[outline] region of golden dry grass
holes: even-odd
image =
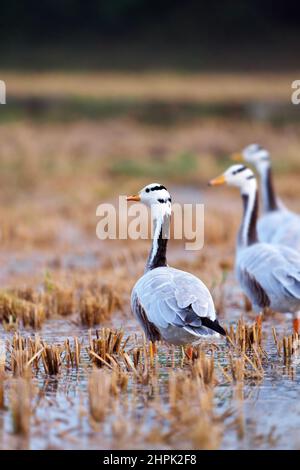
[[[277,100],[290,101],[291,89],[291,83],[297,78],[295,73],[250,73],[217,73],[185,74],[148,72],[144,73],[116,73],[112,72],[86,73],[64,73],[58,72],[48,73],[13,73],[2,69],[1,78],[7,82],[8,90],[11,95],[27,97],[28,95],[58,97],[87,97],[118,100],[127,99],[141,100],[196,101],[213,103],[218,102],[236,102],[256,100],[263,100],[273,102]]]
[[[143,270],[150,241],[117,241],[100,242],[96,237],[96,206],[103,201],[116,201],[118,195],[135,192],[154,179],[178,190],[179,198],[187,188],[205,201],[205,245],[203,250],[189,257],[183,250],[183,242],[170,241],[170,263],[200,277],[211,289],[221,321],[227,326],[233,312],[244,313],[241,296],[230,276],[233,268],[235,237],[241,214],[241,204],[237,193],[229,190],[219,192],[208,189],[206,183],[230,164],[228,154],[253,141],[260,142],[272,151],[277,189],[290,207],[299,211],[300,137],[299,124],[285,124],[278,128],[269,123],[219,118],[198,119],[168,127],[150,126],[136,122],[128,117],[98,122],[85,120],[69,123],[36,123],[28,121],[0,124],[0,166],[1,274],[0,315],[8,340],[5,351],[0,358],[0,408],[10,409],[12,429],[15,434],[30,435],[30,426],[38,432],[39,423],[33,419],[35,410],[32,406],[32,382],[38,377],[45,381],[39,396],[41,407],[45,395],[51,406],[56,406],[52,395],[47,396],[48,381],[60,393],[64,378],[71,372],[79,383],[82,378],[88,383],[86,398],[79,408],[80,419],[90,418],[90,432],[101,432],[102,424],[109,428],[110,440],[101,434],[106,448],[127,446],[176,448],[179,441],[186,448],[219,449],[227,432],[235,431],[239,444],[245,436],[261,445],[275,446],[271,432],[261,438],[245,426],[244,406],[247,384],[259,388],[270,368],[269,345],[271,330],[266,335],[251,323],[253,312],[247,312],[247,321],[238,321],[229,329],[227,345],[207,345],[195,350],[192,362],[180,352],[159,344],[158,350],[133,334],[128,342],[126,328],[131,317],[129,302],[131,288]],[[226,100],[289,99],[290,76],[235,77],[231,76],[151,76],[116,76],[108,74],[88,76],[6,76],[13,94],[24,96],[28,93],[78,95],[105,98],[130,97],[136,99],[188,99],[219,101],[223,99],[221,85],[225,86]],[[299,351],[299,337],[287,335],[288,327],[286,332],[274,333],[274,349],[279,370],[294,379],[295,373],[293,358]],[[78,330],[72,337],[55,340],[33,336],[33,328],[50,328],[57,320]],[[220,394],[227,386],[232,397],[221,410],[216,407],[216,400],[223,407],[224,401]],[[154,419],[151,426],[143,425],[140,409],[147,410]],[[99,332],[88,335],[86,328],[99,324]],[[115,320],[121,322],[126,331],[115,330]],[[279,326],[285,319],[274,317]],[[24,393],[24,404],[19,399],[19,393]],[[69,434],[64,430],[62,441]]]
[[[120,119],[103,122],[80,122],[65,124],[40,124],[27,123],[1,124],[0,129],[0,178],[2,203],[0,209],[2,246],[21,246],[22,250],[35,248],[44,249],[56,246],[78,248],[85,236],[95,240],[95,229],[97,222],[95,215],[97,205],[104,201],[116,201],[117,195],[134,192],[150,181],[160,181],[169,186],[176,184],[204,188],[207,181],[230,164],[228,157],[230,153],[253,141],[260,142],[271,150],[278,192],[295,211],[300,209],[297,196],[300,170],[299,156],[300,148],[299,128],[297,124],[283,126],[280,130],[267,123],[251,123],[234,120],[227,121],[221,118],[203,120],[169,128],[150,127],[124,119]],[[221,233],[227,230],[220,216],[224,206],[218,206],[219,192],[215,192],[215,202],[206,213],[212,222],[208,226],[208,242],[215,243],[213,232]],[[231,198],[233,209],[238,198],[235,193],[227,191]],[[215,230],[210,230],[211,225],[215,225]],[[182,161],[176,170],[178,161]]]
[[[240,321],[231,331],[227,345],[203,343],[194,350],[194,360],[175,354],[173,350],[160,343],[154,351],[141,337],[135,338],[134,343],[122,342],[124,332],[105,329],[94,337],[79,340],[83,345],[89,347],[89,353],[95,350],[96,342],[101,361],[95,361],[95,356],[90,354],[89,360],[93,367],[81,366],[86,360],[80,351],[79,342],[75,337],[73,360],[70,360],[70,341],[48,344],[43,339],[24,337],[17,334],[8,342],[7,351],[13,351],[18,363],[18,374],[8,368],[10,353],[6,360],[6,374],[0,376],[0,393],[5,412],[10,412],[13,434],[27,436],[38,431],[41,421],[35,417],[40,407],[44,407],[42,398],[45,392],[42,388],[36,401],[35,375],[43,376],[56,375],[55,383],[64,383],[66,370],[80,368],[81,379],[87,383],[87,396],[81,407],[80,415],[89,417],[89,431],[85,438],[93,442],[93,435],[106,439],[109,428],[109,445],[113,448],[136,448],[155,445],[159,448],[177,448],[178,444],[187,449],[216,449],[221,446],[226,433],[231,433],[240,443],[245,439],[258,439],[256,446],[267,444],[272,448],[276,443],[271,433],[261,436],[256,435],[254,430],[246,426],[243,408],[246,401],[245,391],[259,386],[270,366],[270,356],[266,351],[267,335],[261,333],[259,324],[250,325]],[[138,403],[142,403],[147,413],[156,418],[145,427]],[[291,362],[278,351],[277,361],[283,361],[292,369]],[[228,386],[232,392],[225,402],[221,392],[225,392]],[[61,436],[67,442],[70,437],[68,431],[64,431]],[[278,337],[276,341],[285,344],[286,338]],[[32,354],[42,346],[42,352]],[[50,407],[55,406],[55,402],[50,399]],[[137,434],[136,427],[138,422],[140,426]],[[26,363],[22,371],[20,365]],[[7,386],[3,387],[4,379]]]

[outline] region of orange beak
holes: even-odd
[[[230,159],[236,162],[242,162],[244,161],[244,157],[243,157],[242,153],[238,152],[239,153],[233,153],[230,158],[232,158]]]
[[[134,201],[139,202],[141,200],[140,195],[134,195],[130,196],[127,196],[126,200],[129,201]]]
[[[293,323],[293,327],[294,333],[295,333],[299,334],[300,332],[300,318],[294,318]]]
[[[216,186],[226,184],[226,180],[224,175],[222,175],[214,179],[210,180],[209,185],[210,186]]]

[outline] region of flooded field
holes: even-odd
[[[159,345],[157,353],[152,359],[135,322],[117,313],[111,321],[103,323],[111,327],[123,329],[125,338],[129,337],[125,349],[132,361],[128,365],[121,353],[114,354],[102,364],[99,360],[100,370],[96,372],[92,365],[93,357],[89,355],[90,345],[90,335],[96,337],[95,327],[90,330],[79,325],[75,318],[48,320],[38,334],[45,343],[64,347],[66,339],[70,341],[70,348],[74,349],[74,337],[78,338],[81,348],[80,363],[75,365],[68,360],[64,349],[60,356],[60,366],[57,373],[50,374],[46,372],[40,357],[29,378],[27,370],[22,373],[26,378],[20,379],[10,371],[13,334],[1,331],[1,338],[7,349],[7,375],[4,382],[5,397],[4,408],[1,412],[1,448],[29,448],[34,449],[57,448],[179,448],[233,448],[282,449],[299,448],[298,431],[300,417],[298,400],[299,375],[299,360],[297,354],[287,358],[283,352],[279,355],[271,333],[274,323],[279,338],[288,330],[286,323],[271,318],[264,322],[262,345],[264,351],[256,361],[256,352],[246,351],[248,359],[237,353],[231,344],[218,340],[212,345],[204,344],[199,347],[205,355],[192,362],[186,358],[181,350]],[[225,323],[236,326],[242,309],[228,305]],[[30,413],[29,422],[17,432],[15,420],[17,413]],[[23,386],[30,387],[30,403],[26,403]],[[19,330],[22,337],[34,337],[34,332]],[[99,382],[95,390],[91,391],[88,384],[94,379]],[[141,355],[140,362],[134,366],[134,358],[138,350]],[[12,403],[11,392],[14,385],[18,394]],[[96,400],[95,409],[91,408],[91,400]],[[253,323],[248,318],[247,325]]]
[[[58,248],[55,256],[47,251],[31,253],[2,253],[1,285],[7,285],[6,294],[0,294],[0,312],[3,324],[0,330],[2,367],[0,387],[2,402],[0,414],[0,446],[4,449],[70,449],[149,448],[295,449],[300,447],[298,430],[300,422],[298,339],[288,337],[291,333],[291,319],[278,314],[267,314],[261,326],[255,323],[255,315],[245,309],[244,300],[232,273],[231,259],[233,247],[220,245],[217,251],[208,247],[198,253],[186,252],[181,244],[170,241],[169,263],[198,274],[212,290],[221,321],[227,328],[229,340],[217,339],[212,343],[202,342],[194,351],[194,356],[191,361],[182,349],[159,344],[156,350],[146,342],[130,311],[129,298],[130,289],[142,271],[148,242],[137,242],[134,250],[127,250],[125,242],[91,240],[75,252],[72,243],[67,252]],[[184,202],[202,198],[207,212],[221,204],[206,190],[202,193],[191,187],[188,191],[177,185],[171,193]],[[41,315],[37,328],[24,327],[24,318],[30,317],[31,306],[40,306],[44,313],[35,310],[34,315]],[[231,211],[239,211],[239,204],[231,204]]]
[[[180,99],[185,100],[185,77],[174,79],[167,105],[143,106],[143,99],[166,98],[166,83],[152,92],[150,78],[138,92],[139,108],[112,111],[107,104],[94,115],[84,102],[85,113],[80,117],[70,109],[72,119],[55,112],[49,120],[49,108],[43,108],[43,116],[34,114],[36,105],[22,108],[22,118],[7,107],[0,129],[0,449],[300,449],[300,406],[299,401],[300,344],[296,335],[292,336],[292,317],[266,311],[262,324],[257,322],[234,277],[235,241],[242,210],[240,198],[233,190],[213,191],[207,187],[207,181],[229,166],[229,154],[254,141],[261,142],[271,150],[277,190],[288,207],[300,213],[299,119],[291,118],[284,122],[267,114],[261,120],[256,112],[237,114],[230,109],[223,115],[218,107],[208,116],[201,104],[210,77],[202,76],[200,90],[197,77],[189,84],[199,92],[197,107],[176,107],[173,101],[178,89]],[[221,323],[227,329],[227,338],[200,342],[190,358],[184,349],[160,343],[156,346],[146,342],[130,310],[130,291],[143,270],[150,247],[148,240],[98,240],[96,236],[96,207],[102,202],[112,202],[117,208],[119,195],[132,194],[153,181],[166,185],[176,203],[204,203],[205,228],[204,247],[198,252],[184,250],[184,240],[170,240],[168,255],[169,264],[199,276],[211,291]],[[249,82],[244,95],[235,97],[242,105],[262,100],[267,83],[258,78],[256,93]],[[273,92],[285,108],[285,77],[273,83]],[[14,78],[13,90],[19,100],[29,91]],[[122,88],[123,100],[135,88],[137,76]],[[89,99],[94,99],[98,92],[98,76],[93,79]],[[61,94],[72,93],[68,80],[61,80]],[[236,92],[229,76],[227,104]],[[56,93],[46,81],[40,95]],[[210,89],[209,100],[220,82],[215,76]],[[119,86],[106,81],[112,97]],[[272,109],[272,98],[265,98]],[[275,110],[281,115],[281,105]]]

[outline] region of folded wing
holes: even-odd
[[[216,314],[212,298],[210,293],[206,286],[197,278],[191,274],[182,271],[167,267],[161,267],[147,273],[137,282],[133,292],[132,302],[138,300],[147,316],[148,321],[160,329],[165,329],[169,326],[175,326],[181,328],[196,336],[212,334],[212,330],[224,335],[226,333],[216,320]]]

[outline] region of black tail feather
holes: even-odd
[[[219,323],[217,319],[213,321],[207,317],[200,317],[201,319],[202,325],[222,335],[222,336],[226,336],[226,333],[222,326]]]

